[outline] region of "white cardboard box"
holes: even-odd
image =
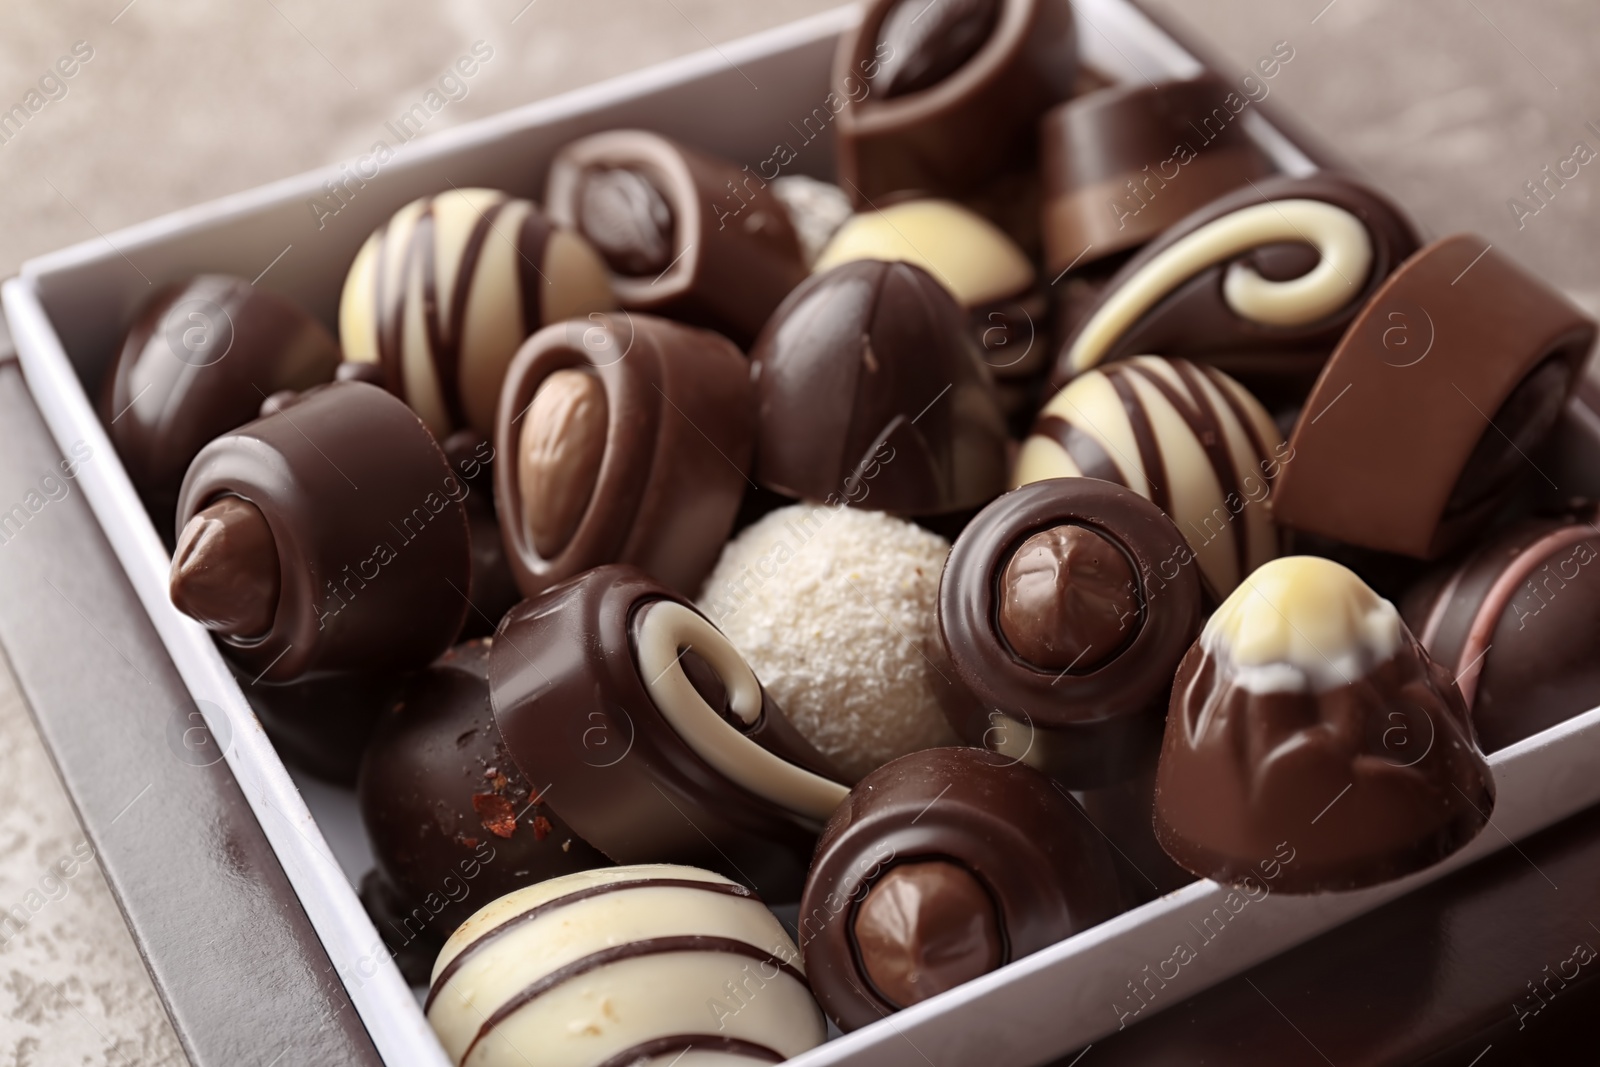
[[[446,1058],[352,889],[371,862],[350,792],[289,775],[204,629],[173,610],[166,593],[169,558],[93,411],[84,383],[97,384],[136,308],[160,285],[206,270],[243,275],[294,298],[332,326],[345,269],[368,233],[404,202],[454,186],[492,186],[537,199],[550,155],[575,136],[618,126],[645,126],[751,164],[785,141],[798,153],[788,172],[831,176],[832,136],[807,137],[802,122],[825,98],[834,40],[858,15],[842,8],[779,29],[409,143],[331,217],[310,207],[341,174],[338,165],[180,212],[30,262],[4,288],[4,304],[27,380],[60,447],[87,441],[97,458],[83,467],[78,480],[188,688],[219,738],[230,738],[227,759],[385,1062],[394,1067],[442,1067]],[[791,1062],[808,1067],[834,1065],[1026,1067],[1080,1047],[1118,1029],[1131,1005],[1129,986],[1185,942],[1196,956],[1161,988],[1149,1014],[1600,800],[1600,708],[1492,756],[1500,796],[1490,827],[1451,860],[1401,881],[1356,893],[1225,902],[1229,890],[1202,881],[860,1031],[836,1039]],[[1076,0],[1084,59],[1119,81],[1194,75],[1201,65],[1126,0]],[[1600,459],[1600,420],[1575,407],[1563,427],[1564,485],[1593,490]],[[1287,173],[1313,170],[1309,158],[1257,112],[1246,113],[1247,129]],[[1219,935],[1200,928],[1219,906],[1231,916]]]

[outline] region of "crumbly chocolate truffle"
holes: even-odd
[[[1559,518],[1527,519],[1498,533],[1454,563],[1436,569],[1411,590],[1402,605],[1402,614],[1430,656],[1454,674],[1485,752],[1492,753],[1600,704],[1600,565],[1600,534],[1593,505]]]
[[[1219,599],[1232,591],[1244,575],[1279,553],[1279,538],[1268,503],[1277,479],[1293,458],[1267,411],[1240,384],[1211,367],[1145,355],[1117,362],[1082,375],[1045,404],[1017,457],[1011,481],[1018,486],[1045,478],[1090,477],[1130,487],[1168,513],[1188,541],[1212,594]]]
[[[172,518],[179,487],[192,460],[210,440],[255,419],[263,399],[284,389],[299,390],[332,380],[340,358],[338,344],[318,322],[291,301],[242,279],[224,275],[201,275],[163,290],[143,307],[125,337],[100,395],[100,414],[123,465],[164,538],[173,535]]]
[[[1235,883],[1289,853],[1274,889],[1291,894],[1353,889],[1388,881],[1427,867],[1461,848],[1485,826],[1494,804],[1495,787],[1458,689],[1409,632],[1395,609],[1345,568],[1329,560],[1303,556],[1278,559],[1260,568],[1219,607],[1178,669],[1157,776],[1155,815],[1156,835],[1173,860],[1202,877]]]
[[[573,874],[534,885],[490,902],[464,923],[439,953],[425,1007],[426,1015],[453,1063],[492,1067],[526,1067],[528,1049],[572,1067],[611,1067],[647,1063],[778,1063],[823,1043],[827,1028],[798,965],[798,953],[779,921],[744,887],[712,872],[684,866],[643,865]]]
[[[367,240],[350,267],[340,301],[340,337],[346,360],[378,365],[384,386],[408,402],[439,439],[464,426],[492,436],[499,391],[509,362],[523,340],[545,325],[616,307],[602,259],[581,235],[553,225],[533,203],[493,190],[467,187],[410,202]]]
[[[740,533],[727,547],[705,585],[699,605],[741,652],[801,733],[852,779],[910,751],[957,742],[941,711],[936,689],[943,682],[925,650],[935,637],[934,611],[939,575],[950,546],[941,537],[906,521],[858,509],[805,503],[774,511]]]
[[[862,780],[831,819],[818,846],[798,918],[800,948],[808,976],[825,1013],[844,1031],[856,1029],[1041,949],[1115,915],[1127,906],[1105,841],[1065,789],[1013,759],[971,748],[938,748],[915,753],[886,764]]]

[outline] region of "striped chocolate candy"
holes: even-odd
[[[602,260],[580,235],[554,227],[533,203],[493,190],[469,187],[410,202],[369,237],[353,261],[340,300],[339,337],[346,360],[379,364],[384,384],[408,403],[439,438],[467,426],[491,437],[499,389],[509,363],[522,341],[543,325],[616,307]]]
[[[466,921],[448,940],[435,965],[425,1012],[453,1063],[478,1067],[535,1063],[569,1067],[619,1067],[636,1064],[727,1065],[778,1063],[821,1043],[827,1033],[793,943],[777,920],[750,890],[713,872],[675,865],[640,865],[582,872],[542,882],[494,900]]]
[[[1011,485],[1018,486],[1047,478],[1080,476],[1103,479],[1132,489],[1163,508],[1184,535],[1214,596],[1227,596],[1250,571],[1278,555],[1281,543],[1266,503],[1273,479],[1292,457],[1267,412],[1242,386],[1218,370],[1179,359],[1139,356],[1084,373],[1056,394],[1040,413],[1017,458]]]

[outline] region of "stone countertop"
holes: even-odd
[[[0,7],[0,112],[23,99],[55,68],[72,70],[21,129],[0,139],[0,278],[25,259],[166,212],[361,153],[386,121],[406,110],[477,40],[495,50],[462,97],[435,116],[429,132],[826,9],[832,0],[584,0],[461,0],[453,3],[281,0],[246,7],[195,0],[65,0],[46,6],[16,2]],[[1546,181],[1544,172],[1600,147],[1600,84],[1589,76],[1593,40],[1600,39],[1600,8],[1580,0],[1550,0],[1535,11],[1512,0],[1277,0],[1146,0],[1240,75],[1282,40],[1296,53],[1271,90],[1279,103],[1353,166],[1409,208],[1435,234],[1471,229],[1566,290],[1592,311],[1600,311],[1600,247],[1594,210],[1600,170],[1581,164],[1575,177]],[[0,1066],[183,1064],[184,1057],[8,673],[0,668],[0,909],[27,919],[0,926]],[[1544,181],[1538,198],[1525,182]]]

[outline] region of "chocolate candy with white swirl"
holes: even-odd
[[[614,562],[633,563],[678,592],[693,593],[714,564],[731,529],[746,487],[755,431],[749,365],[736,347],[723,336],[649,315],[620,313],[548,327],[529,339],[512,362],[501,397],[496,441],[495,500],[509,564],[523,595],[532,596],[591,567]]]
[[[819,844],[797,920],[802,957],[823,1011],[844,1031],[857,1029],[992,971],[1116,915],[1129,905],[1117,882],[1110,849],[1068,792],[1041,774],[1009,758],[973,748],[946,747],[912,753],[880,767],[861,781],[830,821]]]
[[[769,314],[807,272],[800,241],[785,205],[764,179],[749,169],[646,130],[614,130],[588,136],[563,147],[551,164],[545,197],[552,219],[587,236],[604,256],[614,290],[624,308],[661,315],[721,332],[743,348],[752,341]]]
[[[345,359],[378,366],[384,386],[407,402],[441,441],[452,431],[469,426],[487,437],[493,433],[497,396],[507,365],[523,340],[543,325],[616,307],[601,259],[580,235],[554,226],[534,204],[491,189],[456,189],[406,204],[365,242],[351,266],[340,299],[339,330]]]
[[[1207,591],[1214,601],[1230,593],[1245,575],[1280,552],[1280,540],[1267,504],[1276,480],[1293,457],[1266,411],[1241,385],[1212,367],[1146,356],[1123,360],[1084,374],[1060,391],[1042,410],[1020,452],[1013,471],[1013,485],[1060,477],[1098,478],[1126,486],[1150,500],[1171,517],[1191,548],[1177,562],[1182,567],[1197,558]]]
[[[672,865],[643,865],[573,874],[533,885],[488,903],[457,930],[438,957],[424,1011],[452,1062],[463,1067],[522,1067],[534,1061],[581,1067],[628,1067],[639,1064],[774,1064],[798,1055],[824,1041],[827,1027],[808,987],[797,950],[780,923],[748,889],[708,870]]]
[[[937,688],[951,724],[966,743],[988,747],[1047,772],[1075,789],[1119,783],[1154,766],[1173,672],[1200,628],[1202,587],[1182,534],[1159,508],[1130,489],[1102,480],[1082,477],[1040,480],[1007,493],[978,513],[956,541],[939,583],[938,619],[946,685]]]
[[[1185,358],[1223,369],[1275,403],[1301,398],[1353,318],[1387,277],[1420,244],[1411,223],[1387,199],[1349,179],[1321,174],[1303,178],[1274,178],[1255,182],[1190,214],[1139,251],[1113,277],[1099,303],[1061,347],[1051,381],[1058,386],[1106,362],[1146,353]]]
[[[1397,610],[1345,567],[1320,557],[1278,558],[1257,571],[1215,612],[1177,671],[1157,774],[1155,834],[1172,859],[1199,876],[1238,885],[1275,869],[1274,892],[1303,893],[1356,889],[1405,876],[1439,861],[1465,845],[1486,826],[1496,798],[1494,782],[1450,673],[1434,663],[1405,626]]]
[[[1559,293],[1475,235],[1456,235],[1436,241],[1405,262],[1385,283],[1350,326],[1317,382],[1289,439],[1294,457],[1274,492],[1274,516],[1287,527],[1368,549],[1424,559],[1438,558],[1483,528],[1521,481],[1543,490],[1549,482],[1531,459],[1557,423],[1596,339],[1596,322]]]
[[[875,0],[867,6],[858,25],[842,34],[835,56],[829,107],[835,106],[839,181],[863,209],[890,193],[915,189],[929,195],[959,197],[979,192],[999,178],[1029,169],[1036,155],[1036,123],[1047,108],[1071,95],[1078,67],[1074,16],[1067,0],[950,0],[930,5],[924,0]]]
[[[541,782],[555,811],[581,836],[618,863],[685,862],[751,881],[759,892],[778,903],[797,899],[816,834],[847,791],[827,761],[796,731],[728,640],[685,600],[631,566],[613,565],[591,570],[514,608],[503,623],[490,658],[491,699],[508,751],[529,781]]]
[[[1593,505],[1567,516],[1525,520],[1499,532],[1454,563],[1434,570],[1409,592],[1401,605],[1404,618],[1433,658],[1454,673],[1485,751],[1492,753],[1600,704],[1600,534]]]

